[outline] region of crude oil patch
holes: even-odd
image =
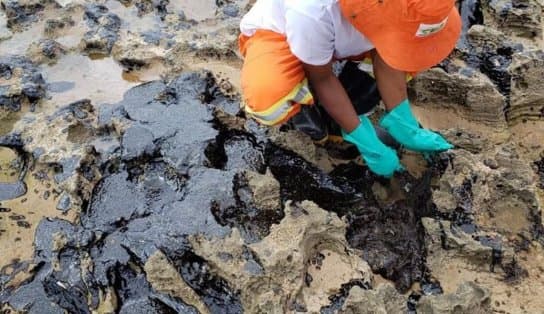
[[[419,180],[406,174],[399,178],[400,186],[404,191],[405,199],[398,200],[391,204],[380,204],[373,193],[372,187],[374,183],[380,180],[369,172],[367,168],[352,163],[338,167],[329,174],[323,172],[300,157],[288,151],[272,146],[267,151],[267,162],[276,179],[281,183],[282,199],[298,201],[305,199],[312,200],[325,209],[343,215],[347,214],[348,223],[347,238],[351,246],[362,251],[362,258],[369,263],[373,271],[394,282],[400,291],[407,291],[415,281],[426,281],[425,264],[424,232],[420,221],[421,217],[433,214],[430,202],[430,179],[438,173],[432,166]]]
[[[358,190],[356,185],[352,185],[344,176],[340,175],[334,176],[324,172],[316,166],[308,162],[301,157],[290,151],[278,147],[274,145],[270,145],[267,149],[265,154],[268,166],[281,185],[282,200],[286,201],[289,200],[295,201],[310,200],[314,202],[324,209],[343,215],[361,206],[368,204],[374,204],[375,201],[370,188],[372,184],[366,185],[366,190]],[[363,168],[353,169],[357,173],[358,181],[372,180],[372,176],[358,176],[365,173]]]
[[[482,25],[484,21],[483,20],[483,15],[481,7],[481,0],[463,0],[458,2],[458,6],[462,21],[462,33],[459,41],[456,46],[462,49],[467,47],[468,44],[466,40],[466,34],[470,27],[474,25]]]
[[[103,177],[95,186],[81,213],[81,224],[75,224],[63,219],[42,219],[39,224],[32,221],[30,227],[37,226],[35,263],[39,265],[33,272],[34,276],[20,288],[0,296],[0,301],[8,303],[18,309],[41,310],[49,312],[88,312],[99,307],[107,307],[102,296],[113,290],[117,299],[110,306],[121,313],[132,313],[137,310],[165,313],[195,313],[194,309],[180,300],[153,290],[142,269],[148,258],[160,248],[192,289],[197,293],[212,312],[238,313],[242,311],[238,293],[230,288],[227,282],[211,272],[208,263],[192,253],[186,237],[195,233],[211,237],[225,237],[230,231],[229,227],[218,224],[212,214],[214,204],[221,209],[237,206],[235,179],[238,172],[252,166],[252,160],[245,161],[236,151],[237,141],[225,145],[234,149],[225,149],[228,169],[212,169],[205,153],[207,147],[215,141],[218,133],[214,128],[211,104],[218,105],[229,101],[208,89],[213,87],[206,75],[192,73],[183,75],[169,83],[157,81],[135,87],[125,94],[122,102],[102,108],[99,120],[105,129],[118,119],[126,129],[117,149],[108,151],[114,162],[97,166],[104,170]],[[27,247],[32,248],[32,234]]]

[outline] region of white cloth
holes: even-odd
[[[352,26],[342,15],[338,0],[257,0],[253,7],[241,20],[240,29],[244,35],[251,36],[259,29],[265,29],[286,35],[289,46],[293,54],[304,63],[315,65],[323,65],[328,63],[333,57],[338,59],[357,56],[374,48],[371,42]]]

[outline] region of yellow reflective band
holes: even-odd
[[[251,116],[263,124],[268,125],[274,125],[281,121],[290,113],[293,108],[293,102],[305,105],[313,104],[313,97],[308,86],[308,80],[304,79],[287,95],[265,110],[256,112],[246,105],[244,109]]]
[[[260,123],[264,125],[271,126],[277,125],[280,121],[284,120],[290,112],[290,110],[288,110],[274,120],[268,120],[262,119],[252,114],[249,115]]]
[[[290,103],[291,102],[287,102],[282,104],[276,111],[267,115],[264,115],[259,112],[259,113],[252,111],[251,110],[251,109],[246,106],[246,110],[248,114],[249,114],[253,117],[259,120],[266,121],[269,123],[271,123],[275,121],[280,121],[282,117],[285,117],[289,112],[292,106]]]
[[[281,106],[287,102],[294,101],[295,97],[298,96],[298,93],[303,87],[309,94],[308,83],[307,79],[305,79],[296,85],[290,93],[280,99],[274,104],[268,108],[262,111],[256,112],[252,110],[246,106],[248,112],[258,114],[262,116],[266,116],[271,114],[278,110]]]

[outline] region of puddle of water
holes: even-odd
[[[122,78],[126,81],[136,83],[141,83],[159,79],[159,78],[169,70],[162,62],[152,62],[149,67],[143,68],[145,69],[136,70],[128,72],[124,71],[122,74]]]
[[[136,83],[125,80],[122,75],[123,71],[122,67],[110,57],[93,60],[85,56],[77,55],[66,55],[59,60],[55,65],[43,68],[43,74],[46,81],[54,86],[61,85],[68,87],[66,88],[53,89],[58,92],[51,92],[51,100],[56,106],[65,105],[84,98],[92,99],[94,104],[111,103],[117,102],[121,100],[123,95],[127,90],[136,85]],[[68,83],[73,83],[72,89],[70,87]]]
[[[0,42],[0,55],[24,55],[29,46],[34,42],[36,42],[42,37],[42,33],[44,26],[45,22],[43,19],[33,24],[27,29],[22,32],[18,32],[14,33],[10,39]]]
[[[189,62],[187,63],[192,70],[199,70],[201,69],[208,70],[215,74],[220,78],[227,79],[235,90],[239,92],[241,91],[240,75],[240,71],[242,66],[242,61],[216,61],[212,60],[204,61],[199,61],[193,60],[197,62]]]
[[[33,175],[39,171],[42,171],[47,174],[49,178],[53,178],[53,173],[46,168],[42,167],[28,173],[25,179],[28,189],[27,194],[16,199],[2,202],[0,208],[10,209],[0,211],[0,246],[3,252],[7,252],[7,254],[0,254],[0,269],[16,260],[24,261],[31,259],[34,253],[34,249],[33,244],[35,231],[40,221],[45,217],[56,217],[71,221],[75,220],[75,211],[70,211],[65,217],[56,207],[59,197],[59,195],[52,179],[46,180],[40,180]]]
[[[64,29],[59,30],[55,39],[58,43],[69,49],[77,48],[88,29],[87,28],[86,23],[83,17],[84,13],[83,9],[76,9],[70,16],[72,17],[74,24],[73,26],[69,26]]]
[[[199,1],[189,0],[179,0],[177,1],[171,1],[167,7],[168,12],[184,12],[187,19],[191,20],[201,21],[213,18],[215,15],[217,8],[215,0],[203,0]]]
[[[160,25],[161,22],[158,16],[154,13],[146,14],[142,16],[138,16],[138,10],[136,6],[124,6],[121,2],[114,0],[116,1],[108,1],[104,4],[109,10],[109,12],[116,14],[120,18],[122,22],[121,27],[121,35],[125,35],[129,32],[133,33],[137,33],[153,29],[157,29]]]
[[[18,55],[25,55],[27,50],[32,43],[37,42],[41,39],[46,37],[44,33],[45,24],[47,20],[58,18],[63,14],[57,9],[47,9],[44,11],[39,13],[39,20],[19,32],[14,32],[11,38],[0,42],[0,55],[7,55],[11,54]],[[65,29],[59,32],[59,38],[55,39],[60,43],[68,48],[72,48],[78,45],[86,30],[86,29],[83,19],[83,10],[76,10],[71,15],[75,23],[74,27],[67,26]]]

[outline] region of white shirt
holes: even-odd
[[[352,26],[342,15],[338,0],[257,0],[253,7],[242,19],[240,29],[244,35],[251,36],[259,29],[265,29],[286,35],[288,43],[293,54],[304,63],[315,65],[323,65],[328,63],[333,57],[339,59],[359,55],[374,48],[371,42]]]

